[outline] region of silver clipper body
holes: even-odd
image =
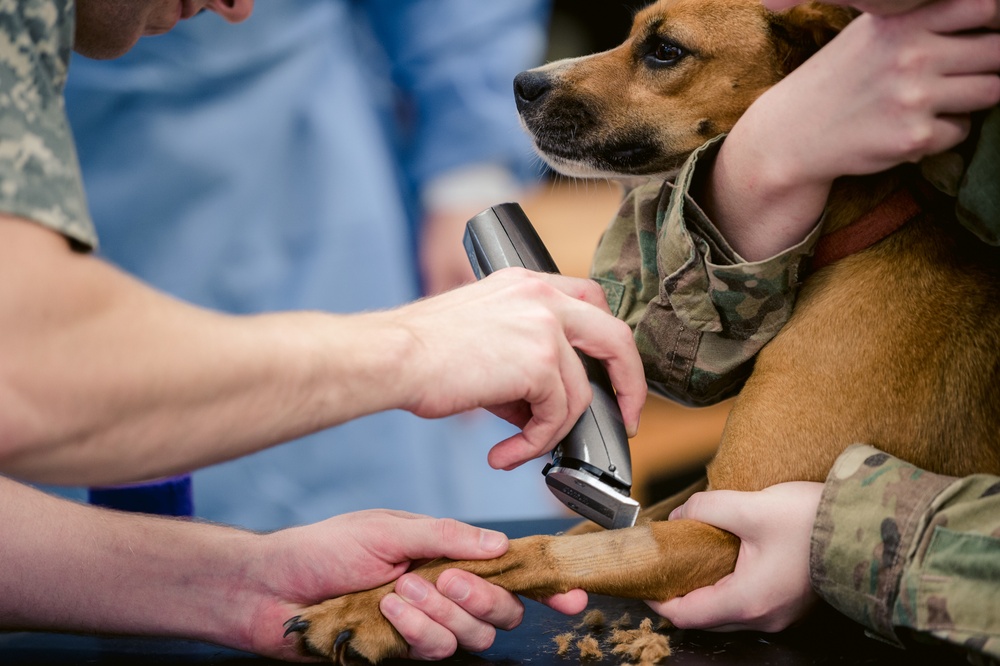
[[[594,400],[563,441],[554,449],[552,462],[543,469],[547,485],[557,498],[576,513],[608,529],[634,526],[640,504],[630,497],[632,483],[630,454],[627,435],[610,380],[601,363],[579,352],[593,390]],[[516,266],[547,273],[559,273],[555,263],[520,206],[515,203],[505,203],[487,209],[467,222],[464,244],[474,271],[480,279],[502,268]]]

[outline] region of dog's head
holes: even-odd
[[[781,13],[768,12],[758,0],[660,0],[637,13],[628,39],[615,49],[590,56],[559,61],[517,75],[513,86],[522,122],[543,159],[558,172],[577,177],[669,176],[679,169],[688,155],[710,138],[728,131],[756,98],[825,44],[856,15],[853,10],[811,2]]]

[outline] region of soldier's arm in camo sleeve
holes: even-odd
[[[827,479],[813,531],[810,569],[814,588],[828,602],[881,637],[897,643],[915,635],[929,636],[1000,660],[1000,477],[980,475],[959,479],[928,473],[868,446],[854,446],[841,455]]]
[[[956,198],[956,212],[958,220],[984,243],[1000,247],[1000,189],[996,185],[1000,176],[1000,105],[991,109],[974,115],[969,139],[953,149],[924,159],[920,164],[922,174],[932,185],[945,194]]]
[[[689,193],[697,183],[697,175],[711,166],[722,137],[707,143],[690,157],[673,183],[651,182],[631,191],[599,244],[590,275],[604,287],[612,311],[632,327],[651,387],[679,402],[701,407],[737,394],[751,371],[754,356],[780,329],[789,317],[799,283],[799,273],[803,260],[810,254],[819,235],[819,224],[802,242],[767,260],[747,263],[727,243]]]
[[[967,158],[968,164],[958,181],[957,198],[957,210],[958,218],[966,227],[986,243],[996,246],[1000,245],[1000,189],[996,186],[1000,175],[1000,105],[986,112],[981,124],[977,124],[979,135],[972,155]]]
[[[96,236],[88,213],[72,135],[64,112],[63,92],[73,39],[73,3],[69,0],[21,0],[0,5],[0,212],[30,220],[51,228],[67,237],[79,248],[92,248],[96,243]]]

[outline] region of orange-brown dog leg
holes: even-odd
[[[675,520],[626,529],[567,536],[536,536],[513,540],[507,553],[498,559],[479,561],[436,560],[414,570],[433,583],[445,569],[456,567],[470,571],[510,591],[537,600],[578,588],[594,593],[636,599],[665,600],[713,583],[732,571],[737,557],[739,540],[731,534],[710,526],[690,520]],[[384,618],[377,607],[381,598],[393,589],[391,583],[377,589],[336,598],[309,608],[288,623],[289,631],[301,631],[305,649],[346,664],[357,656],[371,662],[406,655],[406,643]]]

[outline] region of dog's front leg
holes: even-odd
[[[446,569],[456,567],[472,572],[512,592],[537,600],[578,588],[594,593],[636,599],[665,600],[715,582],[734,569],[739,543],[735,536],[713,527],[690,520],[651,523],[640,527],[578,535],[535,536],[511,541],[509,550],[504,556],[492,560],[462,561],[436,560],[414,570],[432,583]],[[307,609],[288,623],[290,631],[300,631],[306,649],[341,663],[347,663],[357,656],[371,662],[406,655],[407,644],[379,612],[379,600],[394,588],[391,583],[376,589],[332,599]]]
[[[679,596],[699,587],[712,584],[734,570],[740,541],[728,532],[691,520],[653,522],[633,528],[578,535],[544,537],[539,562],[544,562],[547,575],[540,571],[541,564],[488,578],[493,582],[530,598],[541,599],[555,593],[580,588],[592,593],[643,600],[664,600]]]

